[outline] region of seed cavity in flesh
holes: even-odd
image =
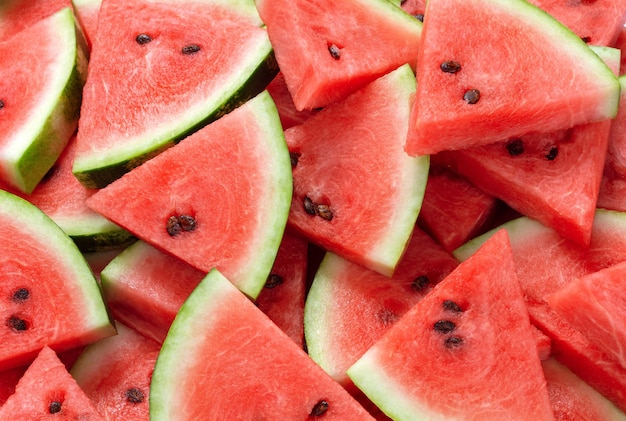
[[[299,159],[301,155],[300,153],[292,152],[290,152],[290,155],[291,167],[294,168],[296,167],[299,161]]]
[[[477,103],[480,99],[480,91],[476,89],[469,89],[464,93],[463,98],[468,104],[472,105]]]
[[[442,62],[440,66],[441,70],[446,73],[456,73],[461,70],[461,64],[457,62],[452,60],[449,60]]]
[[[332,211],[328,205],[320,204],[319,203],[316,207],[316,212],[318,216],[325,220],[329,221],[333,219],[333,215]]]
[[[150,35],[143,33],[138,35],[137,35],[136,39],[135,39],[138,44],[143,45],[148,43],[152,41],[152,37]]]
[[[552,147],[551,147],[549,151],[545,156],[546,159],[550,161],[552,161],[557,158],[558,152],[558,148],[554,146]]]
[[[314,406],[309,415],[313,417],[317,417],[321,416],[326,413],[329,408],[329,403],[325,400],[319,400]]]
[[[50,414],[56,414],[62,411],[62,404],[60,401],[56,400],[55,400],[51,402],[48,407],[48,410]]]
[[[189,215],[184,214],[182,215],[173,215],[168,218],[166,222],[166,229],[167,233],[171,236],[175,236],[180,234],[183,232],[189,232],[194,231],[197,227],[197,222],[194,217]]]
[[[5,102],[2,100],[0,100],[0,109],[3,109],[5,106]]]
[[[442,305],[444,309],[444,310],[452,312],[459,313],[463,311],[459,305],[455,302],[451,300],[444,300]]]
[[[521,155],[524,151],[524,145],[522,139],[518,138],[517,138],[509,140],[506,144],[506,148],[510,156],[516,156]]]
[[[440,333],[445,334],[452,332],[456,327],[455,323],[451,321],[447,320],[440,320],[436,322],[435,322],[433,326],[434,330]]]
[[[125,391],[125,396],[128,402],[135,404],[137,404],[143,402],[145,398],[145,397],[144,393],[139,389],[134,387]]]
[[[18,303],[25,302],[30,296],[30,291],[26,288],[22,287],[14,291],[11,297],[11,301]]]
[[[323,204],[316,204],[309,196],[305,196],[303,200],[303,206],[306,213],[310,215],[315,215],[325,220],[330,221],[333,219],[334,215],[332,210],[329,205]]]
[[[6,323],[9,328],[17,332],[22,332],[28,330],[30,326],[30,323],[24,319],[20,317],[14,315],[9,318]]]
[[[451,336],[447,338],[446,338],[444,342],[445,347],[448,348],[457,348],[463,345],[463,340],[461,337],[457,336]]]
[[[426,276],[424,275],[420,275],[412,281],[411,286],[412,289],[419,292],[424,291],[430,284],[430,279]]]
[[[337,45],[333,43],[329,43],[328,46],[328,50],[330,54],[333,59],[338,60],[341,58],[341,50]]]
[[[191,44],[182,48],[181,52],[185,55],[192,55],[198,53],[200,50],[201,49],[199,45],[195,44]]]
[[[284,282],[282,277],[280,275],[271,273],[267,279],[264,287],[268,289],[272,289],[279,285],[280,285]]]

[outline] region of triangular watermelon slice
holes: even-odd
[[[348,374],[357,386],[391,417],[396,420],[439,419],[467,419],[496,420],[513,419],[546,420],[553,419],[547,388],[528,315],[515,271],[515,267],[507,233],[503,230],[496,234],[467,261],[462,263],[428,295],[408,312],[348,370]]]
[[[388,0],[349,0],[335,1],[313,0],[260,0],[256,2],[261,17],[266,24],[269,36],[275,51],[277,61],[293,99],[296,109],[307,110],[324,107],[345,97],[381,76],[408,62],[415,69],[422,23]]]
[[[297,345],[244,295],[216,270],[212,270],[200,283],[183,305],[173,324],[163,345],[153,373],[150,391],[150,419],[156,421],[254,419],[296,420],[374,420],[338,383],[333,380]]]
[[[533,132],[552,132],[591,122],[614,118],[616,113],[619,95],[619,83],[609,68],[580,38],[544,11],[523,0],[432,0],[427,3],[421,46],[418,59],[416,99],[406,148],[409,155],[428,154],[506,140]],[[458,39],[471,40],[472,48],[468,48],[468,43],[459,43]]]
[[[44,347],[26,371],[18,383],[14,394],[10,396],[0,409],[0,419],[7,420],[35,420],[53,419],[95,421],[104,419],[97,411],[94,405],[81,389],[52,349]]]
[[[341,101],[328,106],[301,124],[284,131],[291,154],[295,157],[293,168],[294,192],[289,218],[289,225],[315,244],[356,263],[386,275],[391,275],[407,245],[420,209],[428,175],[429,156],[409,157],[403,148],[406,137],[411,100],[415,87],[415,78],[410,66],[406,64],[374,81]]]
[[[131,171],[87,199],[86,204],[146,242],[183,260],[206,273],[215,266],[248,295],[255,298],[265,283],[277,253],[288,216],[292,193],[291,162],[276,108],[268,93],[266,90],[240,107],[188,137],[178,144]]]
[[[102,187],[199,128],[223,115],[264,89],[278,71],[266,30],[260,26],[253,1],[228,2],[219,0],[202,0],[185,2],[184,8],[180,3],[169,1],[129,0],[104,0],[100,8],[97,30],[93,40],[88,79],[85,86],[77,139],[78,144],[73,172],[86,187]]]

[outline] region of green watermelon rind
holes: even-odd
[[[52,82],[47,92],[38,105],[31,113],[32,117],[22,129],[13,146],[0,156],[0,165],[4,166],[13,186],[26,193],[31,193],[59,157],[77,127],[82,97],[82,89],[85,82],[87,70],[87,53],[85,42],[77,29],[73,14],[70,8],[65,8],[50,18],[54,20],[53,25],[57,28],[58,40],[55,45],[59,50],[58,57],[62,58],[57,64],[56,78]],[[24,139],[31,139],[27,143]]]
[[[90,310],[84,314],[83,324],[91,337],[85,340],[89,341],[108,336],[114,333],[114,327],[99,286],[87,261],[74,242],[57,224],[38,208],[26,200],[6,191],[0,190],[0,217],[12,224],[20,226],[23,232],[31,238],[39,241],[39,253],[45,252],[59,257],[58,261],[64,264],[66,271],[66,283],[73,286],[74,294],[80,294],[85,308]],[[11,258],[10,253],[3,253],[4,258]]]
[[[248,56],[244,66],[231,73],[231,80],[223,85],[224,89],[218,94],[210,97],[201,104],[197,104],[182,118],[173,122],[168,131],[160,129],[158,134],[146,133],[139,139],[131,140],[104,153],[97,152],[91,157],[76,157],[72,171],[79,181],[87,188],[102,188],[129,171],[181,141],[187,136],[228,113],[263,91],[279,71],[269,39],[266,37],[261,44],[254,48],[255,54]]]
[[[136,241],[136,237],[126,230],[95,212],[85,212],[84,214],[64,216],[59,214],[49,215],[54,222],[75,242],[81,252],[86,252],[103,251],[112,249],[125,247]]]
[[[178,393],[175,373],[188,371],[186,367],[194,363],[194,351],[210,338],[210,330],[216,317],[212,314],[218,311],[223,300],[233,293],[233,289],[228,285],[229,281],[216,269],[212,269],[189,296],[181,307],[169,331],[159,354],[152,377],[150,389],[150,419],[154,421],[162,420],[167,421],[171,420],[169,411],[178,411],[173,402]]]

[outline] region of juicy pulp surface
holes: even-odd
[[[398,420],[462,418],[466,419],[499,420],[505,419],[550,420],[553,416],[532,330],[515,271],[513,258],[506,230],[496,234],[466,261],[462,263],[407,313],[347,371],[357,386],[391,417]],[[443,320],[454,323],[452,332],[437,331],[436,324]],[[457,304],[461,311],[447,310],[444,304],[448,300]],[[453,337],[460,338],[460,345],[448,347],[444,342]]]
[[[45,18],[66,7],[72,7],[72,0],[3,0],[0,6],[0,40],[5,40],[13,36],[36,23],[38,21]]]
[[[328,409],[324,414],[324,419],[351,420],[372,419],[341,386],[328,377],[309,357],[253,304],[218,272],[214,270],[203,280],[182,307],[164,343],[152,377],[150,419],[171,421],[186,419],[221,420],[228,419],[305,419],[321,399],[328,401]],[[247,355],[243,362],[238,355]]]

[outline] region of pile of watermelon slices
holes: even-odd
[[[626,291],[626,127],[626,0],[566,2],[553,0],[87,0],[11,0],[0,3],[0,311],[0,419],[163,420],[361,420],[477,419],[482,420],[626,420]]]

